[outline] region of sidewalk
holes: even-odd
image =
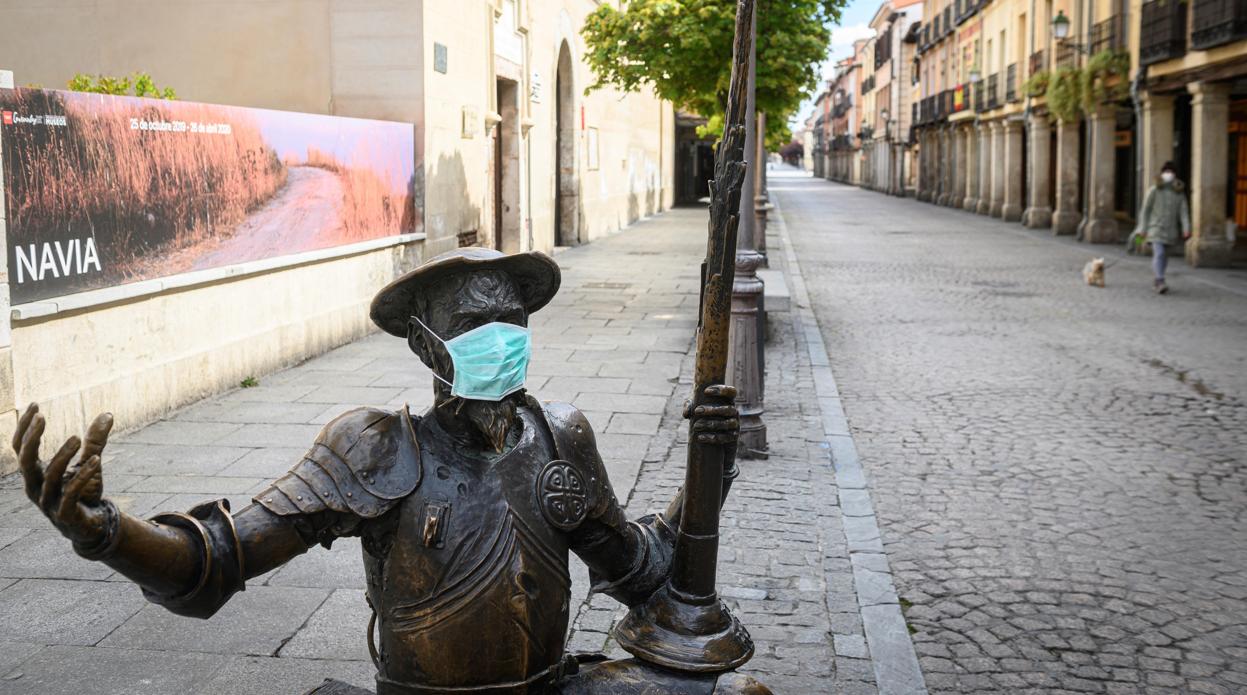
[[[342,539],[330,550],[316,549],[255,580],[210,622],[180,618],[145,602],[137,589],[103,566],[81,560],[25,499],[15,476],[0,484],[0,641],[0,693],[296,693],[330,676],[371,688],[373,671],[365,643],[364,576],[357,539]],[[828,451],[851,452],[851,440],[825,436],[837,421],[826,397],[831,371],[811,363],[816,328],[802,287],[790,312],[772,313],[768,361],[770,460],[745,462],[724,514],[719,587],[753,634],[758,653],[747,667],[779,693],[875,692],[876,674],[897,671],[869,654],[892,660],[894,645],[914,651],[871,626],[897,627],[871,615],[880,606],[899,619],[899,607],[887,573],[854,572],[849,541],[864,543],[853,562],[887,570],[881,547],[856,532],[870,503],[858,477],[857,490],[838,490]],[[690,208],[666,213],[610,237],[558,254],[565,281],[554,303],[531,318],[535,350],[527,388],[540,398],[571,401],[583,410],[593,425],[617,495],[633,516],[663,508],[682,482],[686,437],[680,410],[689,392],[700,260],[705,248],[705,211]],[[378,333],[283,372],[259,377],[260,385],[199,402],[143,429],[115,437],[104,456],[105,493],[133,515],[184,509],[203,499],[226,496],[236,508],[299,460],[325,421],[357,405],[429,407],[431,377],[400,341]],[[588,601],[585,567],[573,560],[572,649],[620,651],[606,637],[621,608],[601,595]],[[846,525],[838,501],[859,506]],[[783,264],[783,253],[774,246],[772,268]]]

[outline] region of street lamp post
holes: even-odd
[[[729,344],[730,384],[737,389],[737,404],[740,416],[740,430],[737,453],[739,458],[766,458],[766,426],[762,419],[763,407],[762,307],[764,284],[755,272],[764,259],[755,248],[755,225],[757,218],[759,138],[756,104],[756,42],[751,41],[746,99],[745,187],[740,198],[739,221],[735,273],[731,306],[731,335]],[[757,8],[755,3],[752,14],[751,34],[756,40]]]
[[[767,116],[765,112],[757,112],[756,158],[756,183],[758,194],[755,199],[755,212],[754,247],[761,257],[760,265],[764,267],[769,266],[767,254],[766,236],[769,210],[771,209],[767,187],[767,152],[765,142],[767,126]]]
[[[1052,20],[1053,35],[1059,41],[1065,40],[1068,36],[1071,23],[1067,16],[1064,14],[1063,10],[1058,10],[1058,15]]]
[[[1054,37],[1058,43],[1077,51],[1085,55],[1090,55],[1091,51],[1091,46],[1070,40],[1070,32],[1071,22],[1062,10],[1058,10],[1057,16],[1053,19],[1051,24]]]

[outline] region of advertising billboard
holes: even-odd
[[[419,231],[421,212],[415,186],[417,166],[413,124],[174,101],[36,89],[0,89],[0,127],[11,302],[16,304],[99,288],[355,243]]]

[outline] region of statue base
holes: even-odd
[[[669,584],[654,593],[646,603],[632,608],[627,615],[614,629],[614,637],[622,648],[642,660],[672,670],[693,673],[711,673],[728,671],[743,665],[753,655],[754,646],[746,629],[717,597],[705,605],[695,604],[675,596]]]

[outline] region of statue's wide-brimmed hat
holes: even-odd
[[[491,249],[476,247],[464,247],[439,255],[393,281],[378,292],[371,303],[370,314],[372,321],[389,334],[405,338],[414,300],[436,286],[447,277],[458,273],[482,270],[503,271],[513,279],[528,312],[532,313],[544,307],[556,293],[560,285],[561,275],[559,267],[553,259],[541,252],[530,252],[507,254]]]

